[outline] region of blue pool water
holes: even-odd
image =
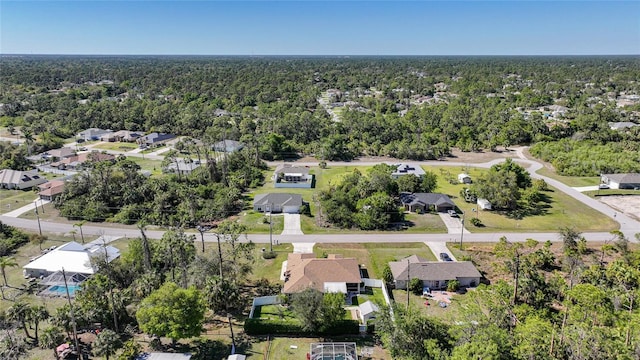
[[[51,293],[52,292],[56,293],[61,296],[66,296],[66,291],[65,286],[61,285],[56,285],[51,287],[48,289]],[[68,287],[70,296],[73,296],[76,290],[77,290],[81,287],[78,285],[69,285]]]

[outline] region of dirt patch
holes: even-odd
[[[626,195],[624,196],[604,196],[598,197],[598,200],[606,204],[616,210],[632,217],[636,219],[640,220],[640,196],[636,195]]]

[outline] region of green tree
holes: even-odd
[[[8,284],[6,276],[6,268],[11,267],[17,267],[18,263],[16,262],[15,258],[6,256],[2,257],[0,257],[0,270],[2,274],[4,282],[4,286],[8,286]]]
[[[180,339],[197,336],[201,333],[204,319],[205,306],[200,292],[193,287],[186,289],[179,288],[175,283],[168,282],[152,293],[142,301],[136,314],[136,317],[141,330],[148,334],[154,334],[160,336],[165,336],[171,338],[174,344]]]
[[[20,323],[25,333],[25,336],[29,338],[31,337],[29,334],[27,327],[27,323],[30,318],[31,309],[30,305],[20,299],[19,301],[17,301],[8,308],[6,312],[6,315],[9,320],[14,321]]]
[[[313,332],[320,330],[322,323],[322,316],[323,294],[317,290],[312,288],[308,288],[302,291],[291,295],[291,306],[294,312],[302,324],[303,330]]]
[[[28,316],[28,320],[33,323],[34,327],[34,331],[35,339],[36,344],[39,344],[39,336],[38,329],[41,322],[46,320],[50,318],[50,315],[45,305],[33,305],[30,310]]]
[[[327,293],[323,295],[321,312],[322,314],[322,327],[325,329],[330,328],[340,320],[344,318],[345,311],[344,308],[344,294],[340,293]]]
[[[57,346],[61,344],[64,338],[63,334],[59,328],[54,326],[50,326],[44,329],[43,329],[42,333],[40,337],[40,343],[39,343],[42,348],[52,349],[56,359],[59,360],[58,352],[56,350]]]
[[[117,360],[135,360],[142,351],[142,347],[133,339],[130,339],[123,344],[122,348],[122,352],[117,356]]]
[[[115,354],[120,347],[122,343],[120,338],[117,333],[112,330],[108,329],[103,329],[96,337],[95,341],[92,344],[92,349],[94,353],[98,356],[104,356],[108,360],[110,356]]]

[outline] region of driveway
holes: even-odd
[[[438,261],[442,261],[440,258],[439,254],[441,253],[445,253],[449,255],[449,256],[453,261],[457,261],[455,257],[453,255],[449,250],[445,242],[427,241],[423,242],[429,247],[435,256]]]
[[[600,188],[596,185],[594,186],[574,187],[572,188],[575,190],[576,190],[580,192],[592,191],[596,191]]]
[[[304,235],[301,229],[300,220],[300,214],[290,214],[284,213],[284,227],[283,231],[280,235]]]
[[[454,234],[458,235],[461,234],[462,228],[461,218],[457,217],[452,217],[446,213],[439,213],[440,218],[441,218],[448,230],[448,234]],[[465,227],[464,234],[468,234],[470,233]]]

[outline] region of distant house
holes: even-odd
[[[370,301],[366,301],[358,306],[358,310],[360,319],[362,324],[367,324],[368,320],[373,319],[375,318],[376,314],[379,310],[379,307],[374,303]]]
[[[86,141],[98,140],[103,136],[105,135],[113,132],[112,130],[108,130],[97,128],[90,128],[81,132],[76,135],[77,138],[82,139]]]
[[[253,207],[255,211],[264,212],[281,213],[279,212],[290,213],[300,213],[300,208],[303,204],[302,196],[298,194],[280,193],[269,193],[267,194],[259,194],[255,196]]]
[[[402,163],[402,164],[393,165],[397,168],[392,174],[392,178],[397,179],[402,176],[407,175],[412,175],[420,177],[425,175],[425,171],[419,165],[413,164],[406,164]]]
[[[274,186],[278,188],[312,188],[314,185],[314,175],[310,173],[310,168],[303,166],[293,166],[289,164],[281,164],[276,169],[273,176]]]
[[[47,179],[38,175],[38,171],[36,169],[25,171],[20,171],[8,169],[2,169],[0,172],[0,188],[11,189],[17,189],[19,190],[28,189],[41,184],[47,182]]]
[[[640,189],[640,173],[628,173],[626,174],[601,174],[601,184],[607,184],[612,189]]]
[[[389,262],[389,266],[393,275],[395,287],[398,289],[407,289],[407,280],[417,278],[422,281],[424,287],[428,287],[431,289],[446,289],[448,281],[457,280],[461,287],[474,287],[478,285],[482,276],[472,262],[466,261],[457,262],[451,261],[442,262],[434,261],[428,261],[414,255],[396,262]]]
[[[192,357],[192,355],[188,353],[170,353],[154,352],[149,353],[144,353],[137,356],[134,360],[190,360]]]
[[[136,142],[141,145],[153,146],[158,144],[175,138],[176,136],[172,134],[164,133],[160,133],[154,132],[147,135],[139,137]]]
[[[61,180],[52,180],[45,183],[38,185],[38,189],[40,190],[38,194],[41,200],[52,201],[64,192],[65,182]]]
[[[90,162],[115,161],[115,156],[111,154],[104,153],[96,151],[92,151],[87,153],[80,153],[80,154],[65,158],[60,161],[56,162],[50,164],[50,166],[55,167],[61,170],[69,169],[73,170],[81,168],[85,163]]]
[[[131,131],[125,130],[121,130],[119,131],[103,135],[100,139],[103,141],[114,142],[135,142],[136,140],[144,135],[142,132]]]
[[[25,275],[33,277],[47,276],[63,270],[70,274],[76,273],[78,274],[93,275],[97,270],[90,259],[100,256],[110,262],[121,256],[119,250],[112,246],[104,246],[93,244],[83,245],[72,241],[61,246],[43,255],[23,266]]]
[[[310,287],[325,293],[334,292],[347,294],[351,292],[359,293],[362,287],[362,282],[359,265],[357,259],[353,258],[344,258],[340,255],[330,255],[326,258],[316,258],[314,254],[290,253],[288,257],[285,274],[285,281],[282,293],[289,294],[300,292]]]
[[[632,122],[609,122],[609,127],[610,125],[611,130],[623,130],[635,127],[640,125]]]
[[[433,209],[438,212],[444,212],[455,209],[455,204],[446,194],[432,193],[400,193],[400,200],[406,211],[415,212],[420,212],[424,213],[432,210]]]
[[[489,200],[485,199],[478,198],[477,201],[478,208],[484,210],[491,210],[492,208],[491,204]]]
[[[67,147],[62,147],[62,148],[50,150],[43,154],[45,157],[49,157],[53,160],[59,160],[70,157],[75,155],[75,151],[71,148]]]
[[[172,162],[164,168],[163,167],[163,172],[168,173],[178,173],[182,175],[188,175],[192,173],[196,169],[200,167],[201,165],[200,161],[196,160],[195,161],[187,162],[182,159],[180,159],[175,162]]]
[[[471,178],[468,174],[464,173],[462,173],[458,175],[458,182],[464,184],[470,184],[472,183],[472,179]]]
[[[214,144],[213,147],[214,150],[220,152],[225,152],[230,153],[238,151],[244,148],[245,144],[241,142],[233,140],[223,140],[225,141],[220,141]]]

